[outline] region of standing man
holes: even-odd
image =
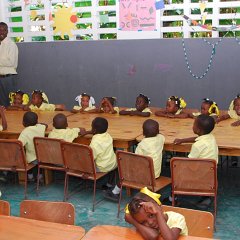
[[[8,31],[8,27],[6,23],[2,22],[0,22],[0,105],[7,106],[9,106],[9,92],[16,91],[16,74],[17,74],[16,70],[18,62],[18,50],[17,46],[11,39],[7,37]]]

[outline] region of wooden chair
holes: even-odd
[[[173,199],[172,203],[173,207],[175,203],[175,195],[187,195],[208,196],[214,198],[214,216],[216,222],[217,202],[217,165],[215,160],[209,159],[180,158],[175,157],[171,159],[171,166],[172,188],[172,199]]]
[[[161,205],[164,212],[169,211],[177,212],[178,213],[182,214],[185,218],[186,223],[188,228],[188,235],[192,236],[208,238],[213,238],[214,226],[214,217],[212,213],[204,211],[195,210],[170,206]]]
[[[44,221],[59,223],[71,225],[74,225],[75,221],[75,210],[74,206],[70,203],[64,202],[59,202],[41,201],[29,200],[25,200],[21,202],[20,207],[20,217]]]
[[[156,192],[163,188],[171,183],[171,178],[161,176],[155,179],[153,161],[151,157],[136,154],[128,152],[122,151],[117,151],[117,158],[119,174],[121,188],[118,206],[118,217],[120,212],[120,206],[122,195],[122,187],[134,188],[135,189],[140,189],[144,187],[148,187],[151,191]]]
[[[0,215],[3,215],[10,216],[10,206],[9,202],[2,200],[0,200]]]
[[[66,201],[68,193],[68,188],[69,176],[73,176],[83,178],[81,179],[91,180],[94,182],[93,197],[93,206],[92,210],[94,211],[96,203],[96,184],[97,180],[109,173],[96,172],[96,168],[92,150],[89,146],[80,144],[63,142],[62,145],[63,158],[64,158],[66,169],[64,194],[65,198]]]
[[[2,171],[6,171],[19,172],[24,173],[24,188],[25,186],[24,194],[25,200],[27,196],[27,172],[35,166],[35,165],[27,163],[23,146],[21,142],[17,140],[11,139],[0,139],[0,170]]]
[[[62,140],[58,139],[42,137],[35,137],[34,139],[34,143],[36,154],[38,161],[38,167],[37,188],[37,194],[39,190],[39,184],[40,168],[44,169],[61,171],[65,171],[65,166],[62,154],[61,148],[61,144]]]

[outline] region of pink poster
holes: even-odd
[[[156,0],[119,0],[119,21],[121,30],[126,31],[154,31],[156,28],[156,11],[155,4]]]

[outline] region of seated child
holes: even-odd
[[[20,90],[19,90],[15,92],[11,92],[9,95],[10,101],[10,106],[7,107],[7,110],[23,110],[25,106],[29,103],[29,99],[28,95]]]
[[[160,110],[155,112],[156,117],[157,116],[173,118],[187,118],[188,116],[188,114],[181,111],[187,106],[185,105],[187,105],[184,99],[176,96],[170,96],[167,101],[166,105],[166,109],[164,110]]]
[[[188,156],[190,158],[202,158],[215,159],[218,164],[218,148],[215,137],[214,136],[211,132],[213,131],[215,124],[215,122],[213,118],[208,115],[200,114],[195,120],[193,126],[193,132],[199,136],[197,137],[193,137],[181,139],[176,139],[174,140],[174,144],[188,143],[193,143],[191,150]]]
[[[22,142],[23,146],[25,147],[26,155],[26,159],[28,163],[30,163],[37,164],[36,151],[35,153],[34,143],[33,141],[34,137],[44,137],[45,135],[45,131],[47,127],[47,125],[42,123],[38,123],[38,115],[34,112],[26,112],[23,117],[23,126],[25,127],[22,132],[21,132],[19,137],[18,140]],[[29,171],[28,177],[29,181],[33,179],[33,174]]]
[[[189,117],[196,117],[202,114],[208,115],[212,117],[216,120],[218,118],[219,114],[219,109],[216,103],[216,102],[213,101],[208,98],[204,98],[202,103],[201,106],[201,112],[191,113],[190,112]]]
[[[119,108],[117,107],[115,107],[116,99],[115,97],[104,97],[101,102],[99,108],[98,107],[97,112],[102,113],[110,113],[112,114],[119,113]]]
[[[124,110],[120,111],[119,114],[122,115],[138,116],[149,117],[151,113],[151,111],[148,107],[150,103],[150,99],[146,96],[142,94],[138,94],[140,95],[136,98],[135,108],[131,108]]]
[[[142,139],[142,140],[138,145],[135,151],[136,154],[152,157],[153,161],[155,177],[155,179],[159,177],[161,173],[162,159],[162,153],[164,145],[165,137],[159,133],[159,123],[154,120],[150,119],[147,119],[143,124],[143,135],[146,137]],[[104,196],[108,199],[114,201],[118,201],[119,197],[120,190],[120,183],[118,183],[114,188],[113,190],[109,189],[109,190],[105,192]]]
[[[231,101],[231,104],[230,104],[228,113],[219,117],[216,121],[218,124],[221,121],[231,118],[232,119],[238,120],[234,122],[230,125],[233,126],[239,126],[240,124],[240,94],[238,94],[235,98],[235,99]]]
[[[131,201],[127,206],[125,212],[125,221],[135,226],[137,230],[141,235],[145,239],[159,239],[159,235],[164,239],[177,240],[180,235],[186,236],[188,235],[188,231],[186,223],[184,216],[178,213],[171,211],[163,212],[159,198],[160,198],[160,194],[154,193],[149,190],[146,187],[142,189],[135,195]]]
[[[76,101],[78,101],[79,105],[80,106],[74,106],[72,110],[73,113],[76,113],[81,112],[79,113],[88,112],[95,112],[95,108],[97,108],[93,105],[95,105],[95,101],[94,98],[86,93],[82,93],[82,94],[76,97],[75,100]]]
[[[152,157],[154,166],[155,178],[159,177],[161,172],[162,158],[162,153],[164,145],[165,137],[159,133],[159,123],[156,121],[151,119],[147,119],[143,124],[143,135],[146,137],[142,139],[142,140],[138,145],[135,151],[136,154]]]
[[[54,104],[50,104],[48,103],[48,99],[45,93],[40,90],[34,90],[32,94],[32,97],[30,105],[24,108],[24,110],[36,111],[40,110],[41,111],[60,111],[63,109],[58,109]]]
[[[7,122],[4,111],[5,111],[5,108],[2,106],[0,106],[0,116],[2,120],[2,124],[0,126],[0,131],[6,130],[7,128]]]
[[[49,138],[53,138],[62,139],[68,142],[73,142],[74,139],[78,137],[81,133],[81,128],[68,128],[68,125],[67,118],[64,114],[60,113],[56,115],[55,115],[53,119],[53,125],[54,129],[51,131],[50,131],[48,136]]]
[[[82,129],[82,135],[90,134],[94,134],[93,135],[90,145],[93,151],[93,155],[95,160],[97,173],[98,172],[109,172],[117,168],[117,165],[116,156],[113,149],[113,140],[109,133],[107,132],[108,126],[108,121],[104,118],[100,117],[96,117],[92,122],[92,129],[89,131],[84,130],[86,129]]]

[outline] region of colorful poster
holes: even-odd
[[[156,15],[155,0],[119,0],[119,19],[120,29],[124,31],[154,31],[156,28]]]

